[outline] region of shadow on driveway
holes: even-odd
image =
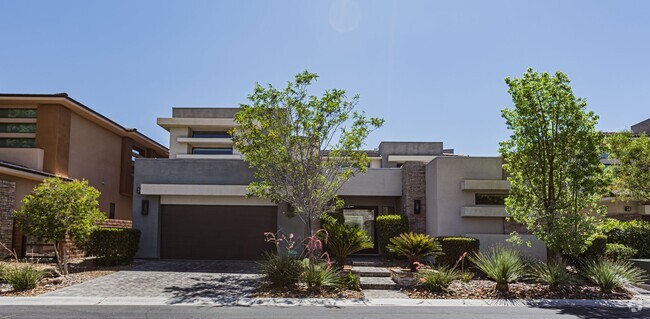
[[[235,305],[240,298],[248,296],[254,291],[259,279],[255,276],[243,275],[224,274],[217,277],[190,277],[185,280],[193,282],[187,285],[166,287],[164,292],[172,295],[169,301],[170,304],[185,303],[218,303],[226,305]]]

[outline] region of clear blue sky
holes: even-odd
[[[326,1],[66,1],[0,1],[0,93],[65,93],[125,126],[135,128],[168,146],[168,133],[155,124],[156,117],[170,116],[172,106],[232,106],[244,102],[256,82],[282,85],[297,72],[307,69],[321,76],[317,89],[336,87],[361,94],[360,110],[386,119],[386,125],[369,138],[368,148],[375,148],[380,140],[441,141],[458,153],[477,155],[497,155],[498,142],[509,136],[499,111],[511,104],[503,78],[521,75],[527,67],[549,72],[561,70],[571,77],[575,95],[587,98],[589,108],[601,116],[599,130],[621,130],[650,116],[650,1]]]

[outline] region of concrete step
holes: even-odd
[[[382,266],[382,262],[381,261],[363,260],[353,260],[352,263],[353,266],[358,267],[356,266],[363,267],[380,267]]]
[[[360,277],[390,277],[390,273],[389,270],[384,267],[379,267],[359,266],[355,266],[351,269],[354,273],[358,273]]]
[[[399,290],[400,287],[391,279],[386,277],[360,277],[360,284],[362,289],[383,290]]]

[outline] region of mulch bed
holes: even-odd
[[[35,289],[17,292],[12,290],[10,285],[6,284],[0,284],[0,296],[34,296],[77,284],[111,274],[117,271],[127,269],[134,265],[119,266],[111,267],[97,266],[93,264],[92,259],[88,258],[86,259],[78,259],[74,260],[69,263],[69,275],[65,277],[56,277],[53,263],[31,263],[31,265],[49,273],[39,284]],[[16,262],[2,262],[3,264],[11,266]]]
[[[361,299],[365,297],[361,291],[341,289],[328,289],[324,288],[320,289],[308,289],[303,286],[296,286],[295,288],[287,289],[282,289],[272,288],[265,286],[261,286],[253,293],[252,297],[257,298],[338,298]]]
[[[623,300],[632,298],[631,294],[624,292],[616,292],[611,294],[599,292],[597,287],[582,284],[578,284],[561,288],[555,291],[549,291],[546,285],[529,282],[520,282],[509,284],[510,291],[505,293],[496,291],[495,288],[496,283],[488,280],[472,280],[467,283],[458,280],[453,282],[448,288],[448,292],[438,293],[431,292],[421,287],[405,288],[401,290],[411,298],[418,299],[524,299],[528,300],[535,299],[610,299]]]

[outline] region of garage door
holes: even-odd
[[[161,245],[160,252],[161,258],[175,259],[250,260],[258,260],[263,252],[274,247],[270,244],[265,242],[263,232],[277,231],[277,207],[269,206],[209,206],[187,205],[163,205],[161,215]]]

